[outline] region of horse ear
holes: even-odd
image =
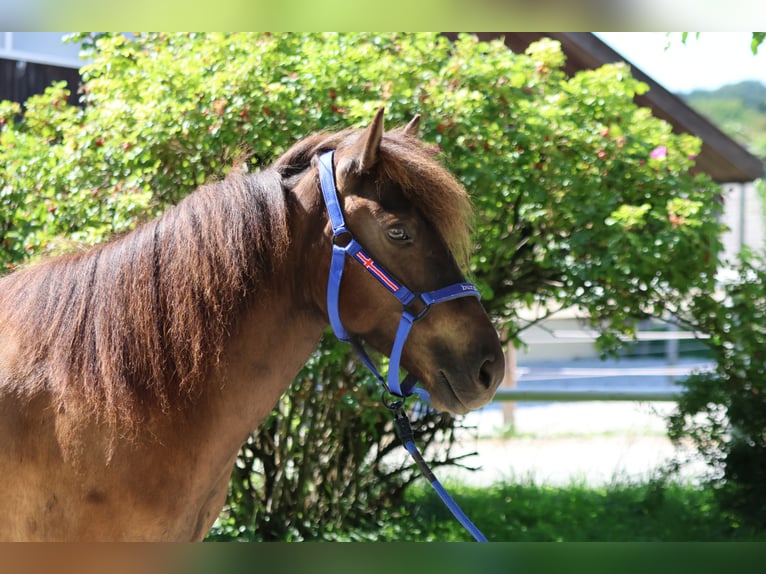
[[[351,152],[357,161],[357,168],[360,173],[367,171],[376,163],[382,138],[384,126],[383,115],[384,117],[384,107],[378,108],[378,110],[372,122],[363,133],[353,147]]]
[[[421,116],[420,114],[416,114],[410,121],[402,130],[405,135],[412,137],[418,137],[419,133],[419,127]]]

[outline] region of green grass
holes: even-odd
[[[586,432],[574,430],[551,433],[520,432],[510,426],[499,430],[495,433],[480,437],[480,440],[487,440],[498,439],[502,440],[519,439],[538,439],[542,440],[565,439],[585,439],[629,437],[633,436],[638,437],[667,437],[667,431],[663,429],[643,429],[632,431],[627,431],[623,429],[618,429]]]
[[[733,518],[720,511],[712,491],[658,480],[636,484],[617,484],[601,487],[593,487],[577,484],[564,487],[543,486],[531,484],[502,484],[484,488],[447,485],[447,489],[471,519],[491,541],[522,542],[557,541],[575,542],[596,541],[632,542],[643,541],[766,541],[766,532],[759,532],[743,527]],[[472,539],[451,515],[426,483],[409,489],[405,508],[380,520],[374,530],[358,531],[339,536],[340,539],[390,541],[468,541]]]

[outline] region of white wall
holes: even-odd
[[[79,59],[79,45],[61,42],[67,32],[0,32],[0,58],[16,60],[33,63],[53,65],[74,68],[80,68],[84,62]]]
[[[724,246],[724,254],[727,260],[733,260],[744,245],[756,250],[762,250],[766,245],[766,238],[765,227],[766,217],[761,199],[755,188],[754,183],[741,184],[723,184],[724,194],[724,211],[722,215],[722,221],[729,229],[722,238]]]

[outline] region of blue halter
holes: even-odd
[[[400,361],[403,349],[413,324],[424,316],[432,305],[467,296],[480,298],[480,294],[473,284],[466,282],[457,283],[433,291],[417,294],[396,279],[370,256],[354,238],[346,226],[336,191],[333,157],[335,152],[329,151],[319,157],[320,186],[333,230],[333,248],[327,293],[327,306],[331,325],[336,336],[342,341],[351,342],[364,363],[390,394],[403,399],[415,393],[427,402],[430,397],[425,389],[415,387],[419,382],[409,373],[400,385],[399,378]],[[396,297],[401,302],[403,309],[390,357],[387,382],[380,374],[359,342],[348,333],[342,324],[339,312],[339,295],[342,276],[347,256],[359,263]],[[414,310],[413,303],[418,303],[418,311]]]
[[[328,313],[333,330],[339,339],[351,343],[368,369],[373,373],[388,393],[397,397],[394,401],[384,402],[394,415],[395,428],[405,448],[413,458],[435,491],[455,517],[477,541],[486,542],[486,538],[450,496],[428,467],[414,441],[414,436],[409,420],[402,407],[407,397],[416,394],[428,403],[429,397],[425,389],[414,387],[419,382],[409,373],[400,385],[399,370],[402,351],[413,324],[425,315],[433,304],[469,296],[480,298],[480,294],[473,284],[465,282],[455,284],[433,291],[417,294],[406,287],[366,253],[346,227],[335,184],[333,151],[321,155],[319,159],[320,185],[333,230],[333,248],[328,285],[327,300]],[[342,324],[339,312],[339,294],[343,271],[347,255],[358,262],[396,297],[401,302],[403,310],[391,353],[387,381],[380,374],[359,341],[348,333]],[[419,302],[420,310],[415,311],[411,304]]]

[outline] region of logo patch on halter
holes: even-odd
[[[395,293],[400,290],[400,286],[389,277],[388,277],[386,273],[379,269],[372,258],[366,256],[360,251],[354,254],[358,261],[382,283],[392,292]]]

